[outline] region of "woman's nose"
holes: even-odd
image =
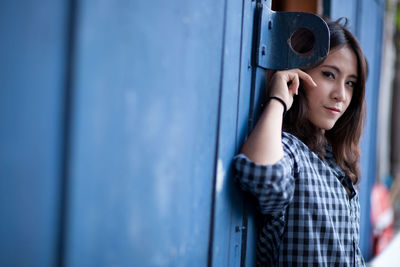
[[[344,101],[346,98],[346,89],[345,84],[341,83],[335,87],[335,88],[333,92],[333,98],[337,100],[338,101]]]

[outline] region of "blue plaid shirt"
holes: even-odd
[[[351,181],[336,163],[329,145],[327,148],[325,160],[321,159],[302,142],[293,135],[283,132],[282,141],[284,152],[284,157],[274,165],[260,165],[251,161],[243,154],[237,155],[234,159],[234,165],[237,172],[237,179],[242,189],[249,192],[256,197],[263,220],[262,226],[259,232],[257,247],[257,266],[366,266],[359,248],[359,231],[360,209],[358,195]],[[349,189],[350,195],[346,192],[345,187]]]

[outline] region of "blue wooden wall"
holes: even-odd
[[[24,0],[23,4],[12,1],[0,1],[0,189],[0,266],[254,266],[255,248],[254,205],[239,192],[232,180],[231,161],[257,118],[265,85],[265,71],[252,66],[251,57],[255,0],[198,1],[77,1],[41,1]],[[369,1],[331,1],[331,12],[334,17],[345,13],[357,19],[354,28],[365,47],[371,68],[367,96],[369,114],[375,110],[379,68],[381,28],[383,2]],[[375,117],[370,115],[363,141],[363,175],[362,189],[370,187],[374,171]],[[367,229],[368,196],[362,192],[363,215],[362,226]],[[377,21],[371,31],[372,17]]]
[[[245,128],[236,126],[247,124],[250,80],[249,75],[254,2],[176,1],[171,2],[109,1],[56,1],[41,4],[27,0],[24,7],[10,1],[2,1],[0,8],[1,30],[1,71],[1,124],[6,127],[1,132],[1,219],[0,266],[192,266],[240,265],[242,244],[242,198],[230,179],[230,162],[247,132]]]
[[[67,266],[127,266],[133,263],[137,266],[205,266],[208,260],[213,189],[217,164],[219,130],[218,126],[222,87],[223,42],[225,11],[224,2],[180,0],[171,2],[155,1],[79,1],[77,5],[77,18],[74,93],[71,136],[71,170],[70,181],[65,262]]]

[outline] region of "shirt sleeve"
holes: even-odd
[[[277,215],[282,214],[287,206],[292,200],[294,192],[294,178],[293,171],[294,159],[291,153],[285,149],[288,147],[283,143],[285,153],[283,158],[273,165],[263,165],[253,162],[242,153],[234,157],[234,167],[236,171],[236,179],[242,189],[250,193],[255,196],[259,204],[259,209],[262,214]]]

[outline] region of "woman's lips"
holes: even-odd
[[[339,114],[340,113],[340,109],[335,108],[331,107],[325,107],[328,111],[329,112],[332,114]]]

